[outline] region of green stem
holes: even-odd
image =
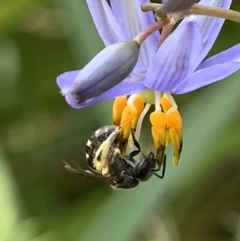
[[[194,4],[193,6],[183,12],[185,16],[192,14],[197,15],[202,15],[216,17],[225,19],[240,23],[240,12],[239,12],[232,10],[224,9],[216,7],[210,6],[206,6],[198,4]],[[141,4],[141,8],[143,12],[150,11],[163,8],[162,7],[162,4],[152,3]]]

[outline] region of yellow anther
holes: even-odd
[[[157,133],[154,127],[152,127],[151,129],[152,139],[153,137],[154,146],[156,150],[157,155],[163,150],[164,152],[166,140],[165,130],[160,134]]]
[[[127,105],[124,109],[122,113],[122,119],[121,117],[120,127],[124,129],[125,128],[130,124],[131,126],[132,124],[132,122],[137,113],[137,111],[135,107],[136,106],[131,105]]]
[[[172,106],[172,105],[169,100],[169,99],[166,94],[163,94],[162,98],[161,99],[161,105],[163,109],[164,113],[166,113]]]
[[[166,128],[166,146],[168,146],[171,142],[171,141],[168,128]]]
[[[163,131],[165,131],[167,121],[166,123],[166,117],[164,113],[160,111],[156,111],[150,114],[150,121],[157,134],[161,135]]]
[[[178,131],[181,131],[182,129],[182,119],[180,114],[178,110],[173,109],[169,109],[166,113],[166,119],[168,127],[173,128]]]
[[[150,121],[152,125],[151,132],[154,144],[154,146],[156,150],[156,157],[160,162],[161,160],[165,150],[166,142],[166,117],[164,113],[160,111],[156,111],[150,114]]]
[[[179,161],[182,148],[183,140],[182,136],[182,132],[179,132],[174,129],[175,128],[170,128],[169,130],[169,134],[171,141],[171,142],[173,145],[173,157],[172,162],[174,166],[178,166],[177,165]]]
[[[121,145],[120,143],[121,151],[124,155],[125,154],[127,146],[129,135],[130,137],[131,132],[133,119],[134,119],[137,113],[137,110],[134,105],[127,105],[124,109],[122,113],[122,116],[120,124],[121,130],[122,128]]]
[[[183,139],[182,134],[182,119],[178,110],[174,109],[169,109],[166,114],[168,130],[168,132],[171,142],[173,146],[174,151],[173,158],[173,165],[175,166],[178,164],[182,148]]]
[[[122,96],[115,98],[113,105],[113,123],[114,125],[118,125],[119,126],[121,121],[122,113],[126,105],[127,101],[127,96]]]
[[[131,123],[127,126],[126,125],[124,129],[122,129],[122,136],[120,138],[120,150],[122,154],[123,155],[127,154],[126,153],[127,146],[129,142],[129,140],[131,137]]]
[[[132,104],[136,107],[137,111],[139,111],[143,109],[144,107],[144,102],[142,98],[140,96],[136,95],[132,102]]]
[[[140,116],[144,108],[144,102],[140,96],[136,96],[133,101],[133,105],[135,106],[137,112],[132,122],[132,129],[135,130],[136,130],[136,127]]]

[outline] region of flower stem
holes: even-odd
[[[136,37],[132,40],[138,43],[140,45],[144,42],[147,37],[151,35],[151,34],[157,30],[158,30],[169,24],[170,21],[167,19],[160,19],[160,20],[151,25],[144,30],[136,36]]]
[[[199,4],[194,4],[194,5],[185,11],[184,10],[185,15],[184,13],[185,16],[192,14],[197,15],[202,15],[215,17],[222,18],[236,22],[240,23],[240,12],[232,10],[224,9],[216,7],[211,6],[207,6]],[[155,8],[161,9],[163,5],[162,4],[152,3],[146,3],[141,5],[141,8],[143,12],[151,11],[157,9]]]
[[[171,33],[174,26],[174,24],[170,24],[162,28],[160,39],[158,45],[158,49],[162,44],[167,38]]]
[[[155,110],[158,111],[162,111],[160,100],[161,102],[161,99],[162,93],[157,91],[154,91],[155,95]]]
[[[135,138],[138,142],[140,139],[141,129],[143,121],[143,120],[151,106],[151,104],[147,103],[146,104],[143,111],[142,112],[139,118],[136,129],[135,134]]]

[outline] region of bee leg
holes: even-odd
[[[133,150],[129,155],[130,159],[134,161],[133,157],[137,155],[141,152],[141,148],[139,143],[136,139],[134,134],[132,130],[132,134],[133,142],[134,146],[138,149],[137,150]]]
[[[139,183],[140,182],[136,179],[128,175],[125,175],[121,178],[123,178],[123,181],[120,180],[119,179],[115,185],[115,187],[124,189],[128,189],[136,187]]]
[[[166,165],[166,154],[163,155],[162,166],[162,174],[160,175],[156,174],[155,171],[158,171],[156,170],[155,169],[153,174],[157,177],[161,179],[163,179],[165,175]],[[158,169],[159,171],[160,167],[160,165]]]

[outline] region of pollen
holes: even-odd
[[[133,105],[126,105],[123,111],[121,116],[120,127],[122,131],[121,132],[120,143],[121,141],[121,148],[120,148],[123,153],[124,155],[125,153],[127,148],[128,140],[130,136],[132,128],[132,124],[133,120],[137,114],[137,110],[135,106]]]
[[[132,95],[129,97],[124,96],[116,98],[113,105],[113,123],[121,127],[121,146],[120,148],[121,152],[126,153],[127,145],[132,148],[133,142],[131,133],[134,133],[137,141],[139,141],[142,123],[144,117],[148,111],[154,100],[155,110],[150,114],[151,134],[156,157],[159,163],[161,163],[164,156],[165,149],[168,145],[172,145],[173,151],[172,162],[174,167],[178,164],[181,154],[183,141],[182,130],[182,119],[174,99],[169,93],[164,93],[163,96],[160,92],[146,91],[144,93]],[[145,100],[151,100],[151,103],[150,103]],[[147,98],[145,98],[147,94]]]
[[[167,121],[166,123],[166,116],[163,112],[159,111],[156,111],[150,114],[150,121],[156,133],[160,135],[161,133],[162,135],[163,131],[165,131]]]
[[[125,128],[129,125],[133,124],[132,123],[132,119],[133,120],[137,113],[137,111],[135,107],[136,106],[128,105],[124,108],[124,109],[122,113],[120,125],[120,127],[124,129]]]
[[[171,108],[166,112],[168,130],[169,140],[172,143],[173,147],[173,159],[172,161],[174,166],[176,166],[177,165],[179,161],[182,148],[183,141],[182,132],[182,119],[180,114],[178,110],[175,110]]]
[[[119,126],[121,121],[122,113],[126,105],[127,101],[127,96],[122,96],[115,98],[113,106],[113,124]]]
[[[170,109],[169,109],[166,114],[167,124],[170,128],[174,128],[177,131],[181,131],[182,129],[182,119],[180,114],[178,110]]]
[[[140,116],[144,108],[144,102],[140,96],[135,96],[135,97],[132,104],[135,106],[137,112],[135,116],[132,121],[132,129],[135,130],[136,130],[136,127]]]
[[[170,94],[166,93],[161,96],[159,93],[155,93],[155,111],[150,114],[150,121],[152,125],[151,133],[158,158],[159,157],[160,159],[166,146],[172,144],[173,148],[173,155],[172,159],[173,167],[177,165],[179,161],[182,149],[183,138],[182,135],[182,119],[180,114],[178,110],[177,111],[177,106],[173,98]]]
[[[172,105],[169,100],[166,94],[163,94],[162,98],[161,99],[161,105],[163,109],[163,110],[166,114],[167,110],[169,110],[172,106]]]

